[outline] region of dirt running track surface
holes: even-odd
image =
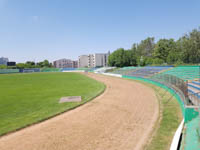
[[[154,125],[158,117],[159,110],[157,98],[153,90],[139,83],[122,79],[93,74],[89,74],[90,77],[103,82],[107,85],[107,89],[103,94],[92,101],[78,108],[48,120],[0,138],[0,150],[135,150],[142,149],[143,145],[146,143]]]

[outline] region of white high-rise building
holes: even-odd
[[[80,56],[79,57],[78,62],[78,66],[79,68],[83,68],[88,67],[88,62],[89,64],[88,59],[88,55],[82,55]]]
[[[0,60],[0,65],[7,65],[7,62],[9,62],[9,59],[7,58],[1,57]]]
[[[108,65],[108,58],[109,54],[102,53],[100,54],[94,54],[94,66],[97,67],[104,67]]]
[[[54,67],[59,68],[77,68],[78,67],[78,63],[79,62],[68,59],[59,59],[61,60],[57,60],[53,62],[54,66]]]
[[[88,67],[90,68],[94,68],[95,66],[95,59],[93,54],[89,54],[88,57]]]
[[[83,55],[79,56],[79,68],[87,67],[91,68],[98,67],[104,67],[108,65],[108,57],[110,53],[97,53],[95,54]]]

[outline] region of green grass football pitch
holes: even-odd
[[[103,83],[98,82],[81,74],[75,73],[34,73],[32,74],[8,74],[0,75],[0,135],[25,127],[32,124],[46,119],[55,115],[73,108],[90,100],[95,97],[103,91],[105,87]],[[59,99],[66,96],[82,96],[82,102],[75,102],[59,103]]]

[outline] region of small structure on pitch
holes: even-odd
[[[81,102],[82,100],[81,96],[71,96],[67,97],[62,97],[59,102],[59,103],[72,102]]]

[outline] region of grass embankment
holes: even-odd
[[[90,100],[98,95],[103,92],[105,88],[104,84],[85,76],[77,73],[34,73],[32,74],[10,74],[0,75],[0,135],[25,127],[32,124],[46,119],[76,107]],[[82,96],[82,102],[77,102],[59,103],[59,99],[66,96]]]
[[[156,124],[152,133],[152,135],[147,144],[144,148],[146,150],[169,150],[174,135],[179,125],[182,120],[182,114],[181,109],[178,102],[177,101],[170,93],[163,89],[154,85],[145,82],[139,81],[137,81],[144,84],[152,88],[155,92],[157,96],[159,102],[159,106],[160,112],[159,118]]]

